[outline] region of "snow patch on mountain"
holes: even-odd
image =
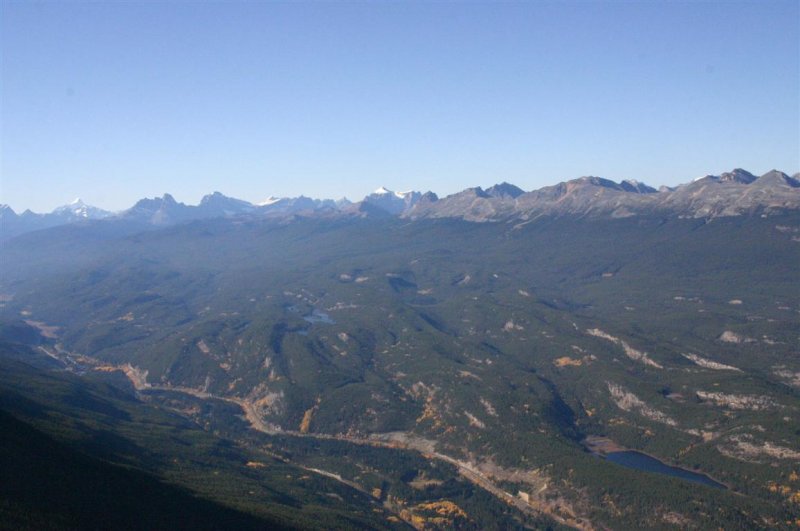
[[[363,203],[376,207],[392,215],[399,215],[411,209],[419,201],[422,196],[419,192],[414,191],[398,192],[394,192],[382,186],[365,197]]]

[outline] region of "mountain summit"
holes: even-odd
[[[77,198],[68,204],[57,208],[52,211],[51,215],[63,218],[66,222],[70,222],[85,219],[102,219],[111,216],[111,212],[86,204],[82,199]]]
[[[254,205],[246,201],[226,196],[219,192],[213,192],[215,193],[204,196],[198,206],[200,210],[202,210],[205,217],[224,217],[244,214],[253,212],[256,209]]]
[[[499,184],[496,184],[485,190],[486,194],[492,197],[507,198],[515,199],[525,193],[522,189],[514,185],[507,182],[503,182]]]
[[[418,202],[421,197],[421,193],[416,191],[398,192],[391,191],[382,186],[375,191],[364,198],[363,202],[368,203],[393,215],[399,215],[413,207]]]

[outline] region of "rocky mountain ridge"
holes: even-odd
[[[457,218],[476,222],[499,221],[528,221],[543,216],[599,216],[616,218],[650,214],[694,218],[762,214],[800,209],[800,178],[774,170],[758,177],[741,168],[717,175],[708,175],[674,188],[663,186],[658,190],[642,182],[627,179],[619,183],[599,177],[586,176],[527,192],[512,184],[503,182],[486,189],[475,187],[441,198],[432,192],[394,192],[382,187],[355,204],[348,200],[314,199],[303,196],[292,198],[270,198],[257,204],[226,196],[219,192],[206,195],[197,206],[177,202],[172,195],[142,199],[129,209],[115,213],[89,206],[78,200],[46,214],[37,214],[27,210],[18,216],[9,205],[0,205],[0,239],[7,239],[23,233],[64,224],[104,219],[112,219],[161,226],[201,219],[246,216],[268,217],[305,216],[396,216],[412,219],[435,218]]]
[[[642,183],[627,181],[620,183],[597,177],[583,177],[512,197],[507,196],[493,197],[479,188],[469,189],[437,201],[421,202],[403,215],[412,219],[423,218],[458,217],[473,221],[528,220],[543,216],[605,216],[616,218],[648,214],[696,218],[710,218],[800,209],[800,181],[774,169],[758,178],[743,170],[738,169],[718,176],[710,175],[674,188],[663,188],[658,191]]]

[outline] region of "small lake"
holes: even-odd
[[[303,317],[303,319],[312,324],[318,323],[329,324],[334,324],[335,322],[327,313],[314,309],[311,314]]]
[[[667,475],[721,489],[727,489],[726,486],[718,482],[703,474],[696,473],[680,468],[670,466],[654,458],[636,451],[618,451],[605,454],[605,459],[625,467],[637,470],[662,474]]]
[[[326,313],[317,309],[313,309],[310,314],[303,315],[303,319],[308,322],[314,324],[320,323],[325,324],[335,324],[335,321]],[[291,312],[299,314],[301,313],[301,309],[293,305],[285,307]]]

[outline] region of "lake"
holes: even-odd
[[[311,314],[304,316],[303,319],[312,324],[318,323],[329,324],[334,324],[335,322],[328,314],[319,310],[314,309]]]
[[[638,470],[663,474],[721,489],[726,489],[726,486],[718,482],[703,474],[696,473],[680,468],[670,466],[654,458],[639,452],[627,450],[607,453],[604,457],[608,460],[625,467]]]

